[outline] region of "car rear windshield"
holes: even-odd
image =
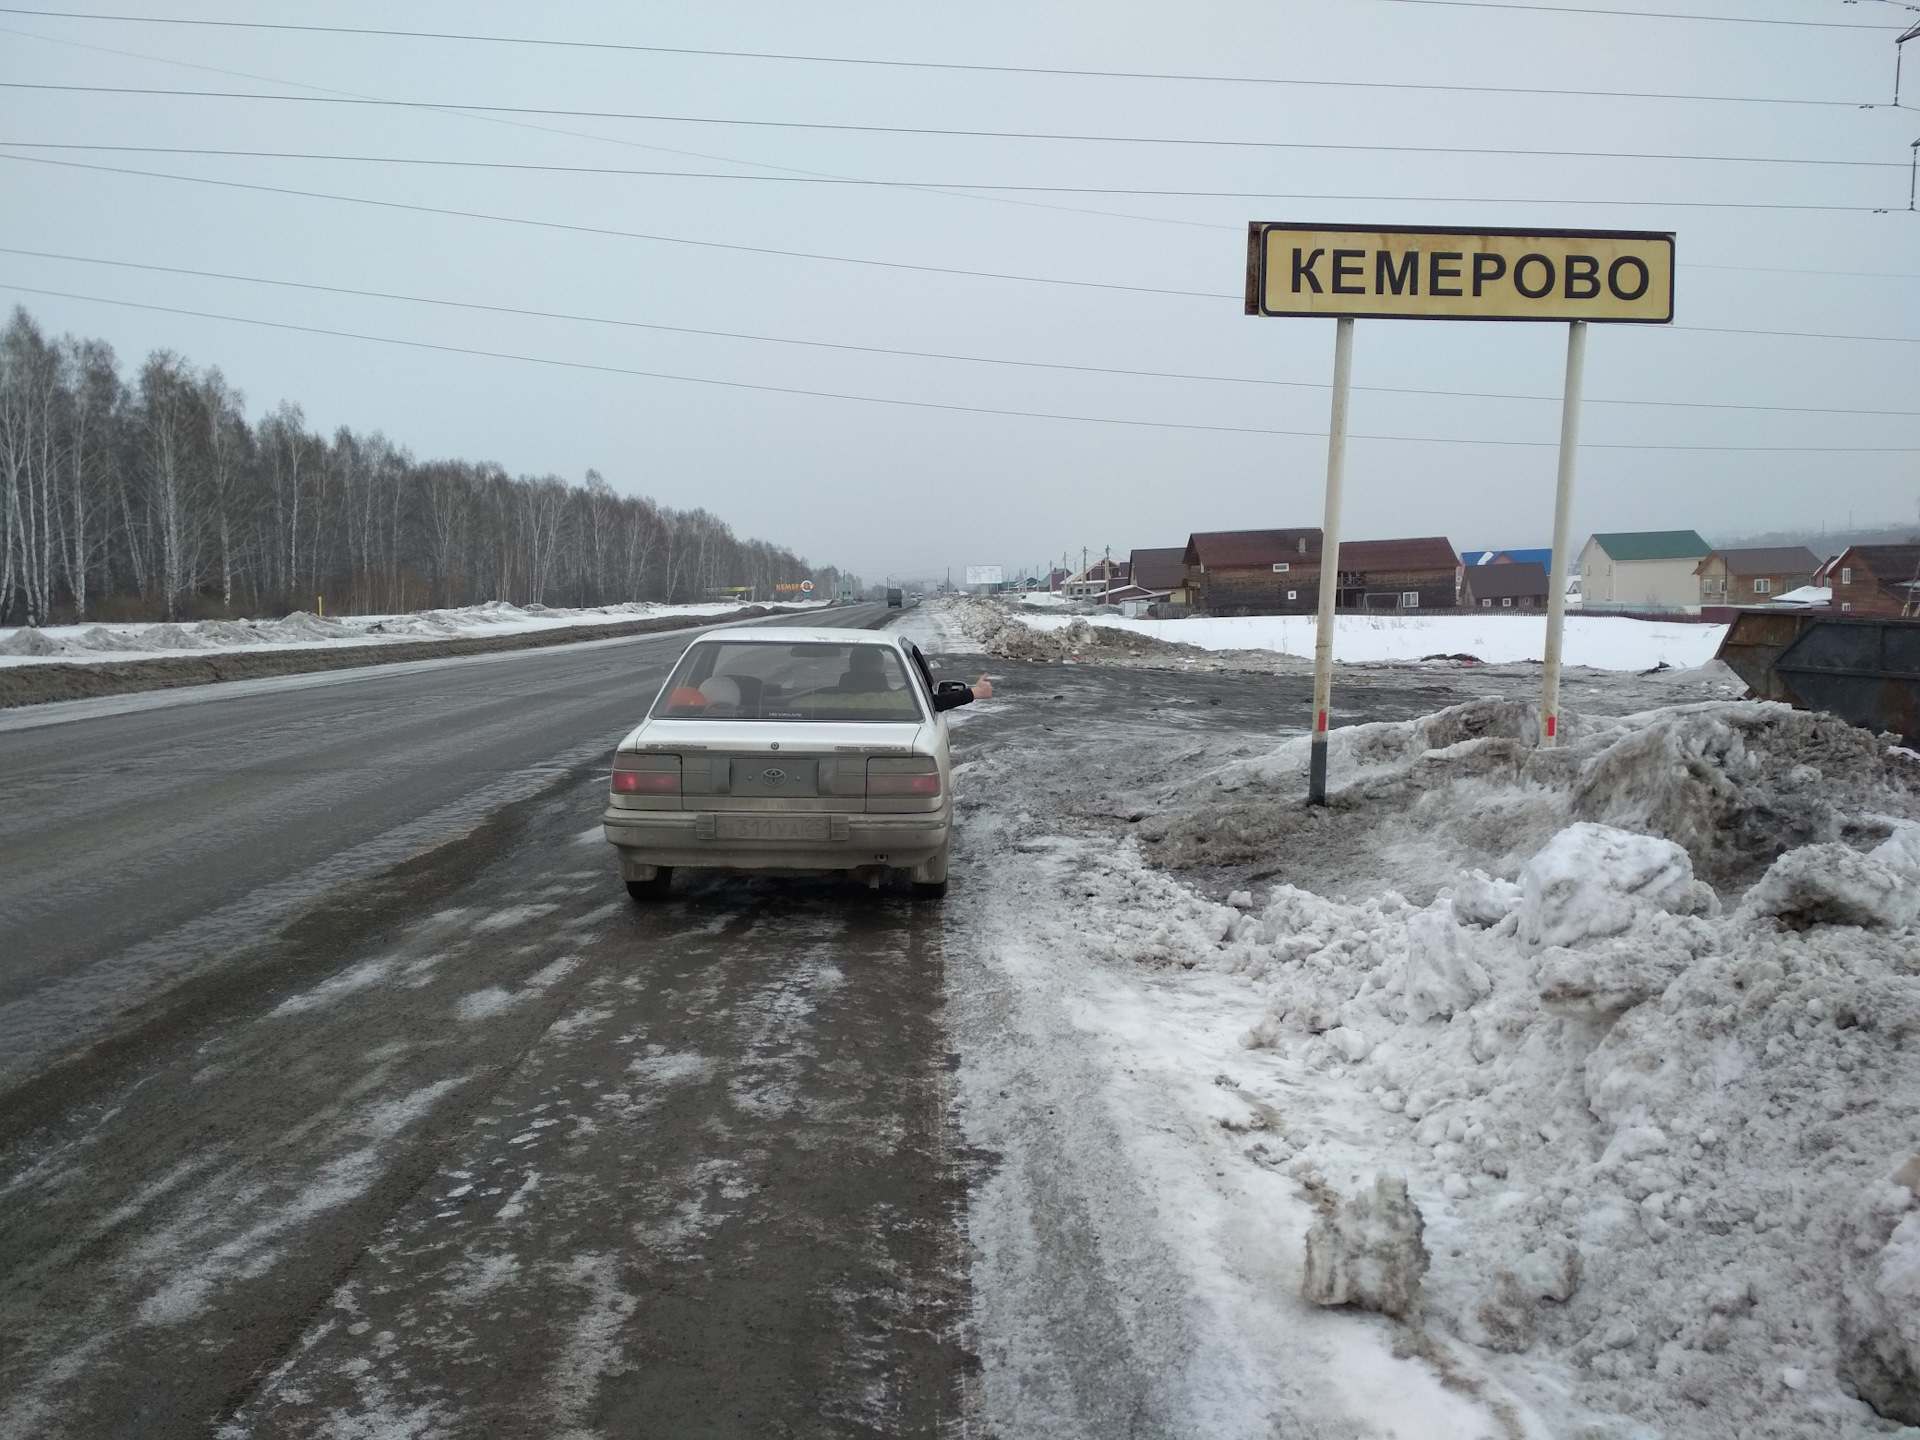
[[[890,646],[867,644],[710,641],[693,644],[662,691],[651,713],[654,718],[874,722],[918,721],[923,718],[921,706],[897,652]]]

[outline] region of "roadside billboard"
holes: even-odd
[[[997,586],[1002,584],[1004,579],[1004,567],[1000,565],[982,565],[978,566],[967,566],[965,570],[965,583],[969,586]]]

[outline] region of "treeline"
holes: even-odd
[[[254,423],[218,369],[197,370],[168,350],[153,353],[129,384],[109,346],[95,340],[48,340],[24,309],[16,309],[0,340],[0,624],[280,614],[324,601],[329,612],[370,613],[501,600],[561,606],[702,599],[738,586],[770,599],[775,585],[811,579],[822,598],[859,583],[765,541],[743,540],[706,510],[679,511],[615,492],[594,470],[580,486],[553,476],[515,478],[491,463],[418,462],[383,436],[339,429],[330,440],[307,429],[300,408],[286,402]]]

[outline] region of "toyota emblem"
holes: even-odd
[[[786,777],[782,769],[770,767],[762,771],[765,784],[777,786],[782,783]]]

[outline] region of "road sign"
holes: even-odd
[[[985,565],[983,566],[968,566],[965,570],[965,583],[969,586],[999,585],[1003,583],[1004,567],[1000,565]]]
[[[1567,322],[1568,336],[1542,683],[1540,742],[1556,744],[1570,522],[1587,322],[1667,325],[1673,319],[1675,238],[1672,233],[1400,226],[1337,226],[1284,222],[1250,223],[1244,305],[1249,316],[1327,317],[1337,320],[1323,524],[1308,801],[1325,805],[1341,512],[1354,323],[1357,318]]]
[[[1249,229],[1246,311],[1250,315],[1665,324],[1673,319],[1674,235],[1664,232],[1331,226],[1254,222]]]

